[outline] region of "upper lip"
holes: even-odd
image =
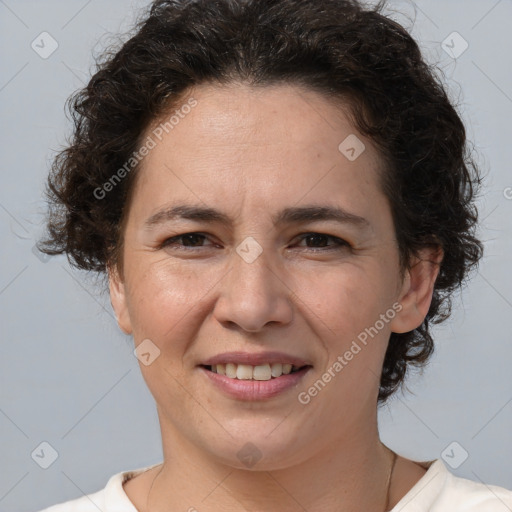
[[[303,358],[276,351],[269,352],[253,353],[238,351],[240,352],[227,352],[216,355],[204,361],[202,365],[208,366],[231,363],[236,364],[245,364],[255,366],[267,363],[271,364],[274,363],[291,364],[294,366],[299,367],[311,365],[311,363]]]

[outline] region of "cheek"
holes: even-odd
[[[187,271],[185,266],[178,268],[167,261],[165,265],[161,262],[153,263],[142,261],[132,267],[133,271],[130,277],[129,302],[129,310],[133,328],[133,335],[136,346],[149,340],[159,349],[158,355],[149,365],[139,364],[142,375],[149,389],[159,404],[170,400],[174,404],[181,404],[174,413],[177,417],[185,410],[183,390],[177,383],[183,382],[187,365],[183,358],[189,346],[194,340],[200,327],[196,314],[201,308],[201,301],[211,286],[205,276],[201,279],[197,273]]]
[[[313,265],[309,262],[301,267],[289,267],[281,278],[287,285],[282,291],[284,300],[288,301],[294,312],[296,326],[291,326],[292,330],[303,326],[324,341],[326,349],[340,351],[366,328],[372,325],[391,304],[390,281],[390,269],[383,263],[387,258],[361,257],[356,261]],[[129,310],[136,344],[149,337],[165,353],[177,355],[184,354],[201,329],[205,329],[205,322],[215,309],[215,303],[221,293],[230,293],[223,287],[223,280],[230,266],[206,264],[198,262],[173,262],[166,258],[150,262],[142,258],[130,267],[134,270],[129,277]]]
[[[137,270],[131,275],[128,305],[136,342],[145,338],[153,339],[159,346],[169,337],[180,339],[179,331],[187,322],[188,317],[194,314],[194,310],[200,307],[201,302],[212,288],[215,276],[211,276],[212,272],[203,272],[193,271],[185,265],[178,266],[170,264],[168,260],[151,263],[140,261],[133,267]]]
[[[300,300],[308,306],[303,313],[310,317],[329,338],[337,340],[337,344],[343,344],[373,323],[388,307],[388,301],[391,297],[387,291],[385,274],[377,262],[368,260],[359,264],[342,263],[337,267],[332,267],[328,271],[311,273],[308,278],[296,282],[298,288],[297,295]]]

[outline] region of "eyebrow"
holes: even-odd
[[[338,207],[321,205],[309,205],[300,207],[288,207],[272,217],[272,221],[275,225],[296,224],[323,221],[333,221],[344,224],[351,224],[361,228],[370,228],[371,224],[367,219]],[[144,226],[146,229],[150,229],[160,224],[179,219],[221,224],[227,226],[231,226],[234,222],[228,215],[214,208],[194,205],[179,204],[161,210],[152,215],[145,221]]]

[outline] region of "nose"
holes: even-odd
[[[228,327],[236,326],[247,332],[258,332],[269,324],[273,323],[285,326],[291,322],[293,315],[292,303],[290,299],[294,292],[286,285],[283,271],[279,271],[278,265],[271,265],[266,253],[269,250],[265,250],[253,261],[249,262],[243,259],[237,252],[233,251],[233,261],[229,271],[219,284],[220,288],[219,296],[214,309],[214,315],[218,321]]]

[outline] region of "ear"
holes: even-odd
[[[439,273],[440,265],[444,254],[441,246],[433,246],[421,250],[419,255],[413,259],[409,268],[405,274],[398,301],[402,307],[390,324],[391,331],[397,333],[403,333],[411,331],[420,326],[423,322],[428,312],[432,300],[432,296],[436,279]]]
[[[109,268],[108,271],[110,298],[113,309],[120,329],[126,334],[132,334],[133,330],[127,305],[127,300],[126,296],[125,285],[121,277],[117,268]]]

